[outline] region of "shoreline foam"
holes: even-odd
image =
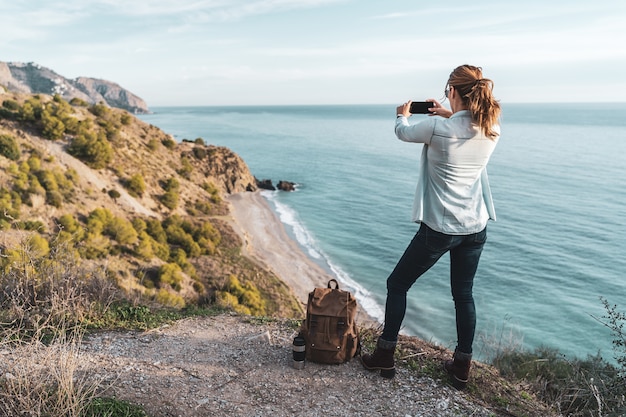
[[[258,191],[233,194],[226,198],[232,207],[230,211],[237,233],[242,237],[244,254],[255,259],[271,271],[290,287],[302,305],[305,312],[309,293],[316,287],[326,287],[329,280],[337,278],[315,263],[287,233],[284,225],[266,200]],[[367,313],[361,305],[357,319],[361,322],[365,321],[375,324],[379,322]]]

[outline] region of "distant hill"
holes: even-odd
[[[189,305],[222,302],[248,313],[291,317],[300,312],[297,300],[273,273],[242,256],[242,238],[234,229],[226,197],[232,193],[257,190],[256,181],[243,160],[228,148],[205,144],[203,139],[178,143],[168,134],[122,110],[73,98],[69,103],[57,95],[15,93],[0,88],[0,268],[11,268],[11,247],[24,238],[36,237],[37,246],[44,252],[63,241],[82,261],[103,265],[122,289],[132,295],[174,307]]]
[[[141,114],[150,113],[147,104],[139,97],[115,83],[104,80],[86,77],[81,77],[74,79],[68,79],[45,67],[32,63],[12,63],[0,62],[0,86],[4,86],[10,91],[19,93],[36,94],[59,95],[67,101],[77,98],[91,104],[104,103],[112,107],[123,109],[135,114]]]

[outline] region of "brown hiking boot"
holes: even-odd
[[[373,354],[365,354],[361,356],[361,361],[365,369],[370,370],[380,370],[380,375],[384,378],[393,379],[395,376],[394,351],[395,353],[396,342],[390,342],[379,338],[377,342],[377,346]]]
[[[467,385],[469,377],[472,355],[455,350],[455,352],[452,360],[446,360],[444,363],[444,370],[450,375],[453,386],[460,390],[464,389]]]

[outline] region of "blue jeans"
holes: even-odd
[[[457,350],[471,355],[476,323],[476,314],[472,291],[473,283],[480,257],[487,235],[486,227],[480,232],[468,235],[449,235],[435,231],[423,223],[387,280],[387,294],[384,329],[381,338],[387,341],[396,342],[405,315],[407,292],[417,279],[435,264],[445,252],[450,252],[450,274],[451,290],[456,310]]]

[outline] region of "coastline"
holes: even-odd
[[[230,213],[235,231],[242,237],[244,255],[254,259],[271,271],[291,288],[294,294],[301,303],[305,313],[309,292],[319,287],[326,287],[329,280],[337,278],[310,259],[297,243],[287,234],[285,227],[267,201],[257,190],[256,192],[242,192],[229,195],[226,200],[230,203]],[[372,317],[359,305],[357,319],[360,323],[367,322],[376,326],[379,322]]]

